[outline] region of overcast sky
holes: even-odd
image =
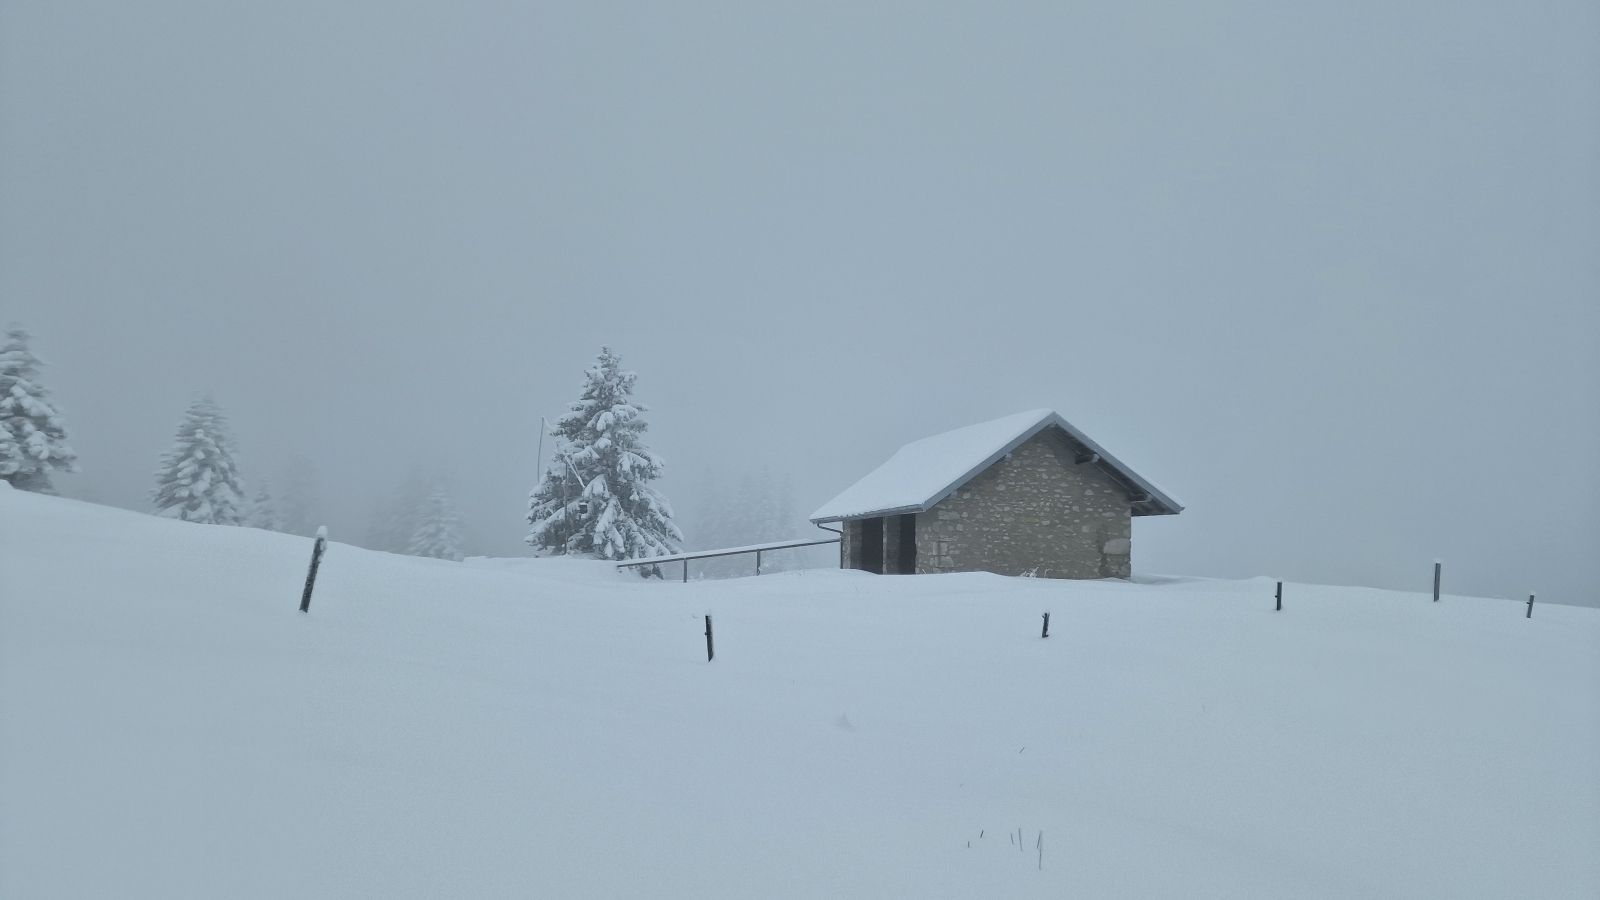
[[[540,415],[559,415],[603,343],[637,372],[669,498],[691,516],[704,481],[763,467],[792,478],[801,514],[819,505],[911,439],[1021,410],[1050,406],[1189,506],[1182,516],[1136,520],[1135,570],[1429,589],[1432,559],[1445,558],[1447,591],[1600,603],[1600,15],[1594,2],[928,3],[205,3],[0,3],[0,318],[30,328],[84,471],[59,480],[65,494],[139,509],[190,396],[209,390],[234,418],[247,479],[274,474],[299,455],[320,469],[331,530],[355,539],[382,495],[416,465],[451,472],[476,553],[520,554]]]

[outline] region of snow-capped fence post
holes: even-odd
[[[1046,611],[1043,615],[1043,626],[1041,634],[1041,638],[1048,638],[1048,629],[1050,617],[1050,613]]]
[[[705,633],[708,658],[708,662],[712,661],[714,657],[712,618],[708,613],[705,617],[706,628]]]
[[[1276,602],[1275,611],[1282,611],[1282,595],[1283,583],[1278,580],[1276,590]]]
[[[326,526],[320,526],[316,534],[316,538],[299,609],[303,613],[308,612],[321,557],[325,548],[327,536]]]
[[[1527,601],[1527,609],[1526,618],[1531,619],[1531,616],[1535,599],[1535,594],[1531,593],[1530,594]]]
[[[1436,559],[1434,563],[1433,594],[1433,602],[1439,602],[1440,598],[1441,579],[1442,569],[1442,560]]]

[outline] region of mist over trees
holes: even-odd
[[[404,554],[408,553],[412,539],[416,532],[423,508],[431,492],[433,479],[424,474],[422,468],[414,468],[402,481],[393,487],[373,509],[366,536],[365,546],[371,549]]]
[[[249,527],[271,531],[280,531],[280,525],[274,499],[268,483],[263,479],[249,505],[244,524]]]
[[[606,346],[585,374],[580,395],[552,428],[547,468],[529,498],[527,543],[540,551],[615,559],[640,558],[674,553],[686,538],[669,502],[651,483],[662,476],[664,462],[644,445],[646,407],[632,399],[638,374],[622,369],[619,356]],[[237,525],[310,537],[323,523],[323,483],[317,466],[304,456],[292,456],[248,495],[236,461],[236,444],[225,413],[208,395],[194,399],[180,424],[173,445],[162,456],[150,502],[158,515],[205,523]],[[50,471],[76,471],[76,456],[66,444],[65,427],[38,378],[40,363],[28,348],[29,334],[14,326],[0,352],[0,477],[21,488],[52,493]],[[794,508],[792,480],[764,468],[706,474],[692,521],[690,546],[709,549],[814,537]],[[370,549],[459,561],[466,552],[461,517],[448,479],[419,465],[382,497],[373,510],[362,544]],[[696,563],[697,575],[716,577],[747,574],[748,561],[737,558]],[[775,571],[815,564],[810,549],[770,553],[764,568]]]
[[[277,494],[277,512],[280,531],[307,537],[314,535],[318,527],[322,525],[321,492],[321,476],[315,465],[308,459],[296,456],[290,459],[285,466],[279,480],[281,487]]]
[[[461,547],[462,539],[459,518],[447,487],[441,479],[436,482],[417,514],[417,523],[407,547],[408,555],[458,561],[462,559]]]
[[[49,474],[53,471],[76,472],[76,454],[67,443],[64,419],[49,400],[49,395],[39,379],[40,360],[29,349],[30,334],[13,325],[8,331],[5,344],[0,347],[0,477],[16,488],[48,494],[56,493]]]
[[[630,399],[638,374],[621,369],[620,358],[604,346],[596,363],[586,371],[582,393],[557,422],[554,432],[557,447],[542,480],[531,494],[527,520],[531,528],[526,540],[531,546],[561,554],[591,555],[605,559],[634,559],[671,554],[683,538],[666,498],[648,484],[663,473],[664,462],[645,447],[642,436],[648,427],[641,415],[648,409]]]
[[[242,523],[243,489],[234,463],[232,439],[222,409],[209,397],[201,397],[192,402],[179,426],[174,444],[163,456],[156,476],[157,486],[151,495],[157,515],[205,524],[238,525]]]
[[[716,549],[827,536],[816,534],[806,519],[794,510],[792,478],[775,476],[768,467],[744,472],[730,482],[728,474],[707,471],[702,481],[698,503],[689,533],[693,548]],[[816,564],[814,547],[768,552],[762,571],[784,571]],[[704,577],[728,577],[750,574],[752,561],[744,557],[709,559],[695,564]]]
[[[392,553],[458,560],[463,557],[465,540],[449,480],[442,474],[428,475],[419,467],[414,469],[374,508],[364,543],[368,548]]]

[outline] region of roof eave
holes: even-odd
[[[809,519],[814,524],[819,524],[869,518],[875,518],[887,516],[926,512],[929,507],[912,505],[857,513],[827,516]]]

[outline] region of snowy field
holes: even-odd
[[[1600,611],[1497,600],[1288,584],[1285,612],[1273,613],[1271,581],[1052,582],[973,575],[890,577],[820,570],[684,585],[615,574],[606,564],[560,560],[440,562],[330,545],[309,616],[296,611],[310,540],[254,530],[190,524],[0,488],[0,896],[8,898],[728,898],[841,897],[1592,898],[1600,891]],[[713,613],[718,658],[706,663],[702,613]],[[1052,637],[1039,639],[1040,613],[1050,610]]]

